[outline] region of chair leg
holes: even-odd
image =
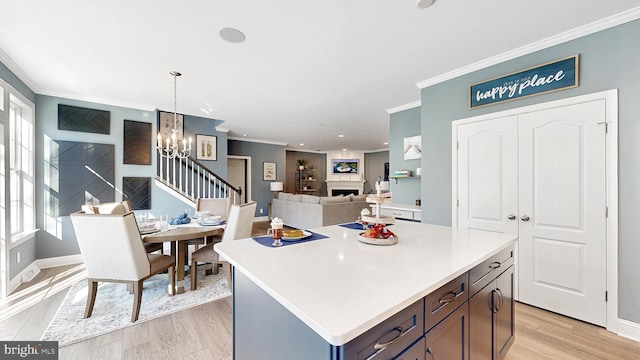
[[[138,320],[141,305],[142,297],[143,284],[143,280],[138,280],[140,281],[133,282],[134,292],[134,297],[133,310],[132,315],[131,322],[134,322]]]
[[[91,316],[92,312],[95,302],[97,292],[98,282],[91,279],[88,279],[88,292],[87,301],[86,305],[84,318],[88,318]]]
[[[219,268],[220,264],[215,262],[212,265],[211,273],[215,275],[218,274],[219,270]],[[212,274],[208,274],[206,275],[210,275]]]
[[[190,280],[191,278],[190,290],[196,290],[197,286],[197,261],[192,260],[190,272]]]
[[[175,295],[176,289],[176,271],[175,266],[171,266],[168,270],[169,289],[169,293],[171,296]]]

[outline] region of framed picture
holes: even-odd
[[[217,137],[213,136],[197,134],[196,137],[196,160],[217,160]]]
[[[417,159],[421,159],[421,136],[415,136],[411,137],[404,137],[404,160]]]
[[[263,165],[263,180],[266,181],[275,181],[276,179],[276,169],[277,163],[275,162],[264,162]]]
[[[171,137],[171,131],[174,125],[174,113],[168,112],[159,111],[158,122],[158,131],[162,136],[163,140],[166,141],[166,139]],[[184,127],[184,114],[177,114],[177,140],[180,141],[183,139]]]

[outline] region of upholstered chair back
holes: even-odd
[[[251,236],[255,212],[257,204],[253,201],[240,205],[232,205],[230,211],[225,229],[222,237],[222,241],[226,241],[247,238]]]
[[[196,199],[195,211],[210,211],[214,215],[221,216],[224,218],[228,218],[229,212],[231,205],[231,199],[228,197],[224,198],[200,198]]]
[[[85,205],[81,206],[82,211],[87,214],[113,214],[122,215],[127,213],[131,211],[131,207],[129,202],[125,200],[121,202],[111,202],[95,204]]]
[[[130,212],[123,214],[86,214],[82,212],[77,212],[70,215],[78,243],[86,266],[88,278],[136,281],[144,278],[150,274],[150,264],[139,232],[134,213]]]

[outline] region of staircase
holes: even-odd
[[[193,202],[198,198],[218,198],[231,197],[231,204],[240,204],[242,200],[242,189],[234,187],[194,158],[190,157],[184,159],[176,158],[172,159],[159,156],[156,181],[173,191],[186,201]]]

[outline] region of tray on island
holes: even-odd
[[[398,237],[396,236],[391,236],[388,238],[372,238],[366,237],[362,235],[364,233],[360,233],[359,235],[358,233],[358,239],[359,241],[367,244],[378,245],[393,245],[398,243]]]

